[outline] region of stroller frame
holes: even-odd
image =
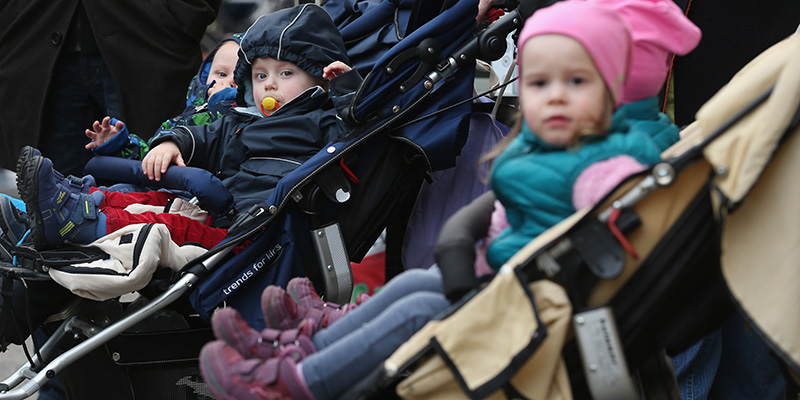
[[[549,308],[551,317],[558,310],[574,326],[586,321],[580,311],[595,311],[621,305],[637,314],[617,316],[621,335],[608,334],[620,351],[612,355],[616,360],[633,358],[632,368],[640,374],[641,394],[635,393],[633,398],[679,398],[673,371],[664,350],[682,350],[709,331],[720,316],[696,315],[680,315],[681,321],[702,318],[704,327],[687,332],[668,332],[656,338],[642,337],[675,317],[672,306],[680,313],[695,303],[688,301],[679,306],[667,302],[683,294],[675,292],[674,283],[657,288],[660,292],[647,299],[648,304],[638,304],[638,294],[625,298],[632,286],[641,285],[640,271],[652,278],[662,271],[649,263],[652,257],[665,264],[674,258],[660,259],[662,249],[670,247],[686,254],[675,255],[675,259],[684,259],[695,254],[680,241],[671,242],[672,234],[686,222],[705,228],[705,239],[724,240],[724,224],[711,224],[696,216],[732,218],[734,212],[747,207],[743,199],[757,189],[756,185],[779,154],[779,146],[791,140],[794,144],[789,155],[796,154],[800,112],[797,106],[796,77],[797,47],[799,36],[795,35],[758,60],[763,63],[742,70],[743,85],[733,85],[720,91],[698,115],[698,121],[705,122],[705,131],[686,132],[688,136],[666,152],[662,161],[653,165],[646,171],[629,178],[593,208],[580,211],[533,240],[509,260],[496,277],[501,284],[471,293],[444,313],[441,318],[431,322],[387,360],[383,368],[365,381],[358,396],[369,398],[383,398],[391,389],[404,398],[451,398],[458,396],[473,398],[522,397],[514,386],[536,381],[541,386],[527,386],[527,396],[562,398],[568,397],[623,398],[619,392],[593,387],[589,375],[597,374],[598,368],[579,356],[577,346],[567,344],[572,338],[567,329],[555,331],[552,346],[542,346],[542,337],[550,335],[550,320],[544,325],[544,315],[538,308],[557,297],[540,288],[556,286],[565,303]],[[529,303],[514,296],[515,305],[522,303],[530,308],[517,308],[526,325],[514,331],[526,341],[479,366],[467,362],[487,355],[487,351],[469,348],[470,343],[476,343],[480,338],[461,338],[460,333],[491,327],[484,314],[493,312],[490,306],[497,303],[509,280],[516,282],[529,298]],[[644,260],[637,260],[627,251],[621,251],[606,257],[596,265],[585,265],[584,249],[580,249],[573,238],[594,224],[606,230],[602,235],[610,235],[611,228],[604,228],[614,214],[620,216],[615,225],[626,239],[630,233],[633,244],[641,243]],[[689,180],[692,191],[674,208],[681,213],[663,211],[670,218],[653,223],[668,228],[652,241],[634,237],[640,221],[624,217],[624,212],[643,205],[659,211],[656,195],[685,189],[682,180]],[[778,114],[780,122],[770,126],[756,156],[720,160],[720,154],[742,149],[750,143],[746,138],[755,137],[752,127],[764,119],[749,118],[756,111],[761,118]],[[758,315],[746,315],[744,319],[755,322],[754,327],[767,344],[794,373],[798,368],[796,348],[783,337],[776,337],[760,331]],[[725,264],[721,271],[716,271],[723,287],[704,305],[733,307],[735,302],[747,314],[746,304],[725,286]],[[542,367],[557,365],[555,359],[562,360],[569,383],[543,376]],[[691,245],[712,259],[720,250],[720,243],[697,242]],[[755,163],[756,175],[730,169],[737,165],[723,162]],[[743,127],[730,141],[720,140],[735,124],[746,121],[751,124]],[[499,327],[489,332],[511,332],[513,322],[502,324],[499,317],[492,320]],[[736,109],[723,100],[737,91],[749,94],[735,101]],[[771,115],[767,106],[788,98],[792,100]],[[705,257],[675,268],[686,270],[709,259]],[[546,295],[542,303],[534,302],[534,286]],[[549,353],[548,363],[532,359],[543,352]],[[662,313],[645,320],[635,320],[644,313]],[[729,177],[733,180],[726,189],[719,180]],[[656,290],[653,286],[638,286],[638,292]],[[719,113],[721,104],[728,105],[729,112]],[[595,241],[597,231],[591,229],[590,236]],[[513,299],[502,296],[504,306]],[[780,88],[784,97],[773,96]],[[781,62],[781,68],[767,61]],[[788,88],[777,86],[788,81]],[[469,314],[483,317],[470,319]],[[553,325],[565,322],[559,318]],[[482,302],[483,308],[473,305]],[[789,171],[796,171],[795,163]],[[713,156],[707,152],[717,150]],[[715,261],[720,262],[719,252]],[[674,200],[668,196],[662,200]]]
[[[165,292],[150,301],[146,305],[120,320],[102,329],[98,332],[92,333],[96,327],[84,325],[77,321],[77,316],[70,317],[61,324],[54,335],[43,345],[39,353],[32,357],[33,365],[24,365],[8,378],[0,383],[3,387],[13,388],[27,380],[22,387],[0,395],[4,399],[23,399],[31,396],[40,390],[45,383],[55,377],[59,371],[81,358],[104,343],[120,334],[166,306],[172,303],[189,291],[200,280],[199,276],[192,273],[185,274]],[[76,329],[90,337],[68,351],[49,362],[45,365],[39,357],[46,359],[53,354],[60,339],[65,335],[73,334]],[[225,253],[220,253],[208,260],[211,264]]]

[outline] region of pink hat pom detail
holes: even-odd
[[[671,0],[590,0],[597,3],[603,4],[616,9],[630,25],[633,42],[631,67],[622,98],[623,103],[633,102],[657,95],[664,84],[669,70],[669,62],[672,54],[684,55],[690,52],[698,45],[701,38],[701,30],[686,17],[680,7]]]

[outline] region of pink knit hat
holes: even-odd
[[[663,86],[668,73],[671,54],[685,55],[697,46],[701,38],[701,30],[688,19],[678,5],[671,0],[590,0],[616,9],[630,25],[633,40],[632,59],[630,71],[622,97],[622,103],[633,102],[657,95]]]
[[[631,35],[629,26],[616,9],[605,4],[578,0],[566,0],[536,11],[526,22],[519,36],[517,47],[520,54],[524,45],[531,37],[544,34],[560,34],[577,40],[591,56],[595,65],[602,76],[617,105],[621,104],[621,96],[629,66],[631,47]]]

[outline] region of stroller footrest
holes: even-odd
[[[312,239],[322,270],[322,274],[325,286],[326,301],[341,304],[349,303],[353,287],[353,277],[348,254],[346,250],[342,233],[337,222],[312,231]]]

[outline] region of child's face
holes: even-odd
[[[520,104],[525,121],[530,129],[544,142],[556,146],[566,146],[574,143],[580,135],[606,132],[613,107],[610,95],[600,74],[594,65],[590,56],[576,40],[562,35],[551,35],[534,36],[523,46],[521,67]]]
[[[256,106],[260,105],[264,98],[269,97],[273,97],[281,105],[293,99],[306,90],[310,88],[318,85],[318,80],[293,63],[285,61],[279,61],[268,57],[256,59],[252,65],[252,73],[253,99]]]
[[[233,41],[226,41],[216,52],[210,68],[206,83],[209,84],[213,81],[216,81],[213,87],[209,89],[209,98],[215,92],[227,87],[236,87],[234,80],[234,72],[236,64],[238,60],[238,55],[239,45]]]

